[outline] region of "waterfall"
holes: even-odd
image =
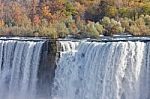
[[[62,57],[60,57],[55,73],[53,93],[52,94],[52,99],[149,99],[150,97],[150,43],[148,42],[143,42],[137,41],[135,42],[129,41],[125,42],[106,42],[108,43],[100,42],[82,42],[76,50],[77,51],[69,51],[65,53]]]
[[[63,51],[71,51],[76,49],[79,44],[79,42],[75,41],[77,42],[73,41],[75,42],[69,41],[59,41],[60,45],[61,49],[60,47],[61,51],[65,52]]]
[[[38,73],[38,69],[40,58],[41,54],[40,56],[41,51],[44,41],[35,42],[33,41],[27,41],[9,40],[0,40],[0,99],[38,99],[36,98],[37,84],[38,79],[37,77]]]
[[[57,42],[58,48],[57,48],[60,53],[60,57],[62,57],[62,55],[63,55],[67,52],[71,51],[75,51],[78,47],[79,43],[79,41],[71,41],[65,40],[67,41],[59,41]]]
[[[43,40],[36,41],[28,40],[21,40],[17,38],[13,40],[0,40],[0,99],[63,99],[149,99],[150,97],[150,42],[138,41],[100,42],[91,42],[85,41],[81,42],[67,41],[59,41],[59,45],[60,49],[59,51],[61,55],[55,64],[56,57],[56,53],[52,53],[56,49],[50,46]],[[57,64],[57,68],[55,67]]]

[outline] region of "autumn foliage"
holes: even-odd
[[[38,0],[21,0],[17,1],[11,0],[1,0],[0,5],[0,31],[1,35],[9,35],[7,34],[15,35],[34,36],[36,33],[36,36],[49,36],[55,38],[61,37],[65,37],[70,34],[75,35],[87,37],[97,37],[102,34],[105,35],[111,35],[120,33],[125,32],[129,33],[133,35],[149,35],[150,33],[150,1],[148,0]]]

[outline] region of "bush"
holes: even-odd
[[[102,24],[104,25],[105,29],[104,35],[111,35],[121,33],[125,31],[125,30],[126,29],[121,26],[121,22],[115,21],[117,20],[106,18],[106,16],[103,20],[102,18]]]
[[[96,30],[100,33],[98,34],[102,34],[104,30],[103,26],[98,22],[96,24],[95,22],[95,26]]]
[[[143,14],[148,15],[150,15],[150,3],[145,3],[142,7]]]
[[[145,20],[141,17],[134,22],[132,24],[129,29],[129,32],[134,35],[149,35],[150,34],[150,30],[146,25]]]
[[[76,23],[77,27],[79,31],[80,32],[81,32],[85,33],[86,31],[86,23],[84,21],[80,21]]]
[[[47,27],[49,24],[47,20],[46,19],[42,19],[41,22],[41,26]]]
[[[106,16],[110,17],[111,18],[115,18],[117,16],[118,12],[117,8],[114,6],[108,6],[106,12]]]
[[[58,37],[62,37],[60,38],[65,37],[69,34],[69,30],[64,23],[60,23],[56,25],[56,30],[58,34]]]
[[[119,17],[126,18],[124,17],[129,17],[129,12],[130,12],[129,8],[123,7],[119,9],[118,12]]]
[[[140,34],[140,29],[138,28],[136,24],[135,25],[131,25],[129,29],[129,32],[134,35],[140,35],[141,33]]]
[[[57,38],[58,36],[58,35],[57,31],[55,27],[51,25],[52,26],[46,27],[40,27],[38,31],[39,31],[40,36],[48,36],[52,38]]]
[[[130,20],[127,18],[122,18],[121,20],[120,18],[121,26],[126,30],[123,32],[128,32],[128,28],[129,30],[131,20]]]
[[[11,27],[5,27],[1,29],[1,34],[4,35],[11,35],[24,36],[33,36],[33,31],[35,31],[31,29],[33,28],[26,27],[22,27],[15,26]]]
[[[146,25],[150,28],[150,16],[148,15],[147,14],[144,18],[145,24]]]
[[[95,25],[95,23],[93,22],[91,22],[87,24],[86,32],[88,36],[92,38],[96,38],[99,37],[99,33],[96,28]]]
[[[150,35],[150,29],[145,25],[141,25],[140,27],[139,25],[140,32],[141,34],[139,35]]]
[[[104,27],[108,26],[111,22],[109,17],[104,17],[101,21],[101,23]]]
[[[140,18],[136,20],[135,23],[137,26],[145,25],[145,22],[143,18]]]

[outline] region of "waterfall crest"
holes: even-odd
[[[60,45],[60,51],[64,51],[63,52],[67,51],[71,51],[76,49],[79,44],[79,42],[75,41],[77,42],[73,41],[75,42],[69,41],[60,41],[58,42]]]
[[[150,55],[150,44],[148,41],[147,43],[138,41],[134,42],[129,41],[127,42],[109,42],[105,43],[93,42],[82,42],[79,46],[79,48],[75,51],[71,51],[66,53],[60,58],[56,68],[55,75],[53,93],[53,99],[149,99],[150,95],[149,96],[150,90],[150,75],[149,77],[150,71],[150,61],[149,63]]]
[[[78,41],[58,41],[57,44],[58,49],[57,47],[57,49],[59,53],[60,54],[58,58],[58,60],[60,56],[61,57],[66,53],[72,51],[76,51],[76,50],[78,47],[80,42]]]
[[[5,40],[7,41],[0,40],[0,99],[36,99],[36,94],[37,80],[38,69],[40,58],[41,55],[40,55],[43,43],[45,42],[41,41],[37,42],[29,41],[25,41],[9,40]]]

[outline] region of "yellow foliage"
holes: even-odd
[[[67,0],[55,0],[58,2],[63,4],[67,2]]]
[[[43,6],[42,11],[43,16],[47,16],[49,13],[49,6]]]
[[[117,8],[114,6],[109,6],[107,9],[107,14],[106,12],[107,16],[111,17],[115,17],[117,14]]]
[[[78,2],[75,2],[75,8],[79,14],[81,14],[85,11],[86,7]]]

